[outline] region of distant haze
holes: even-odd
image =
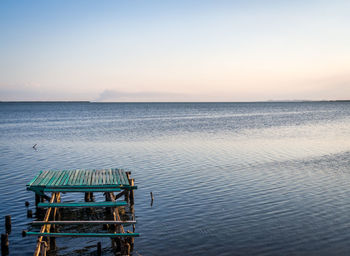
[[[243,1],[104,1],[80,0],[23,1],[1,0],[0,8],[0,100],[78,100],[101,101],[251,101],[274,100],[338,100],[350,99],[350,1],[298,1],[261,1],[255,0]]]

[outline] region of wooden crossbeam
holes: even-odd
[[[42,236],[51,237],[109,237],[113,238],[118,237],[135,237],[139,236],[139,233],[55,233],[37,232],[26,232],[27,235],[38,236],[44,237]]]
[[[119,192],[122,190],[119,188],[44,188],[43,191],[46,192]]]
[[[39,203],[38,206],[40,208],[48,208],[46,207],[53,208],[55,207],[60,208],[73,208],[77,207],[81,208],[100,207],[114,207],[123,206],[127,205],[127,202],[123,201],[118,201],[114,202],[110,201],[112,202],[82,202],[62,203]]]
[[[67,221],[34,221],[31,223],[35,225],[56,224],[60,225],[69,224],[134,224],[137,222],[135,221],[123,221],[105,220],[98,220],[88,221],[71,220]]]

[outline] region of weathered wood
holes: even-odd
[[[137,233],[57,233],[37,232],[27,232],[27,235],[35,236],[58,237],[108,237],[112,238],[117,237],[128,237],[130,236],[137,237],[141,234]]]
[[[41,248],[41,243],[43,239],[43,236],[39,236],[38,239],[37,245],[36,249],[34,253],[34,256],[38,256],[40,252]],[[52,208],[48,208],[50,209],[47,209],[44,219],[44,221],[48,221]],[[53,193],[51,199],[50,198],[50,203],[53,203],[55,201],[57,194],[55,193]],[[45,225],[41,227],[40,233],[44,233],[49,225]],[[27,233],[28,235],[28,232]]]
[[[28,209],[27,212],[27,218],[32,218],[33,216],[32,210]]]
[[[7,233],[5,234],[1,234],[1,249],[2,255],[8,255],[9,253],[9,244],[8,235]]]
[[[132,190],[130,190],[130,196],[129,194],[130,200],[130,204],[133,205],[134,203],[134,191]],[[133,186],[134,186],[134,179],[130,179],[130,185]]]
[[[89,221],[71,220],[61,220],[59,221],[33,221],[32,224],[44,225],[45,224],[56,224],[60,225],[71,224],[110,224],[134,224],[137,222],[135,221],[124,221],[106,220],[93,220]]]
[[[8,215],[6,216],[5,217],[5,225],[6,233],[10,234],[11,232],[11,225],[12,227],[11,222],[11,217],[12,216]]]
[[[70,188],[44,188],[43,191],[46,192],[118,192],[122,190],[119,188],[87,188],[81,188],[77,187],[77,188],[72,187]]]
[[[97,255],[100,256],[102,255],[102,251],[101,242],[98,242],[97,245]]]
[[[117,208],[128,204],[124,201],[117,201],[115,200],[123,195],[131,202],[129,206],[133,215],[134,194],[133,190],[138,188],[134,184],[134,180],[130,178],[130,172],[126,172],[120,169],[106,169],[102,170],[74,170],[52,171],[42,171],[27,185],[27,189],[35,192],[37,196],[37,206],[41,208],[48,208],[43,221],[34,221],[32,225],[42,225],[40,232],[28,232],[25,234],[38,236],[38,242],[35,256],[38,256],[37,252],[45,252],[49,244],[51,249],[55,249],[55,237],[110,237],[114,243],[122,241],[124,245],[122,247],[125,252],[129,254],[133,245],[133,237],[140,235],[135,232],[135,217],[128,221],[122,221],[120,214],[123,215],[125,211],[124,207]],[[88,208],[103,207],[112,211],[113,219],[108,218],[109,213],[106,213],[107,220],[94,220],[90,221],[78,220],[57,220],[58,213],[59,208],[69,208],[72,207],[84,207]],[[89,225],[101,225],[105,226],[114,233],[58,233],[54,225],[70,225],[68,224]],[[85,193],[88,202],[70,202],[60,203],[60,192],[78,192]],[[106,202],[91,202],[93,199],[93,192],[105,192]],[[133,232],[125,232],[124,225],[132,225]],[[52,192],[52,197],[50,198],[45,195],[46,192]],[[44,198],[48,199],[49,203],[39,202]],[[52,212],[51,208],[54,208],[52,219],[50,219]],[[115,198],[113,191],[119,193]],[[107,226],[113,225],[114,229]]]
[[[127,205],[127,202],[123,201],[118,201],[116,202],[82,202],[62,203],[39,203],[38,206],[40,208],[44,208],[49,207],[54,208],[52,207],[64,208],[81,207],[85,208],[96,207],[114,207],[123,206]]]

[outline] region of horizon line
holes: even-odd
[[[250,101],[99,101],[77,100],[30,100],[20,101],[22,100],[16,101],[4,101],[0,100],[0,103],[291,103],[314,102],[350,102],[350,98],[346,100],[272,100]]]

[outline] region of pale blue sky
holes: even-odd
[[[1,0],[0,8],[0,100],[92,100],[115,101],[236,101],[310,99],[350,99],[350,1],[159,1],[63,1],[31,1]]]

